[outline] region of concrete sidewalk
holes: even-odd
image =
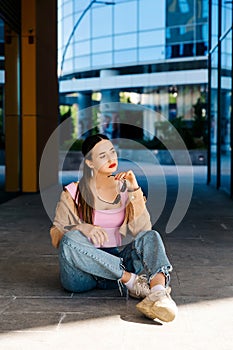
[[[0,205],[0,350],[28,350],[61,349],[134,350],[146,348],[161,349],[201,350],[205,349],[228,350],[232,349],[233,339],[232,329],[233,313],[233,201],[224,193],[205,185],[204,169],[202,173],[196,171],[194,191],[188,212],[179,226],[171,234],[164,234],[164,228],[176,196],[176,186],[171,176],[168,182],[168,195],[165,210],[155,226],[161,233],[169,256],[174,268],[172,275],[172,295],[179,308],[179,315],[173,323],[163,324],[146,319],[134,308],[137,301],[120,296],[118,290],[105,291],[97,290],[82,294],[73,294],[65,292],[60,286],[57,253],[51,246],[48,232],[51,223],[43,207],[39,193],[20,196]]]

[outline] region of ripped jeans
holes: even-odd
[[[117,281],[122,277],[124,270],[137,274],[145,273],[149,282],[159,271],[165,274],[167,286],[170,280],[170,274],[172,267],[169,261],[161,238],[158,232],[152,230],[139,233],[132,242],[122,247],[106,248],[96,248],[80,231],[69,231],[63,237],[60,243],[59,253],[60,277],[62,286],[67,290],[73,292],[84,292],[95,288],[106,289],[118,288]]]

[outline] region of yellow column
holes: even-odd
[[[58,114],[58,95],[57,72],[57,0],[46,1],[36,0],[21,0],[21,87],[22,91],[21,95],[22,111],[22,188],[23,192],[37,192],[39,189],[39,169],[41,157],[44,147],[50,135],[57,126]],[[46,178],[48,187],[58,181],[58,160],[55,149],[51,162],[53,162],[53,170],[48,171]]]
[[[19,67],[19,35],[5,25],[5,136],[6,166],[5,189],[9,192],[15,192],[19,191],[21,186],[20,181],[20,100]]]
[[[21,0],[21,21],[22,25],[21,30],[21,88],[22,94],[21,101],[22,105],[21,109],[22,113],[22,188],[23,192],[35,192],[38,190],[37,147],[37,120],[36,91],[36,39],[36,5],[35,0]]]

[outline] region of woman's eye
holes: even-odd
[[[101,159],[105,158],[105,155],[101,155],[100,158]]]

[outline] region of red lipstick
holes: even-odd
[[[109,168],[114,168],[116,165],[116,163],[113,163],[109,165]]]

